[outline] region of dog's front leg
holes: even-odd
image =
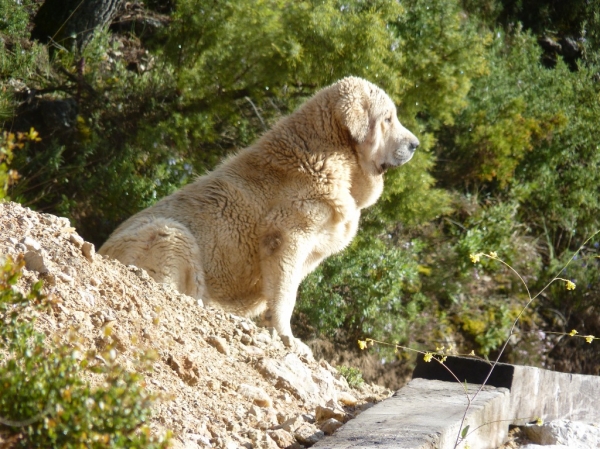
[[[267,315],[271,325],[277,331],[285,345],[289,347],[296,353],[312,358],[312,353],[309,347],[293,336],[290,323],[296,300],[297,290],[302,279],[304,263],[311,249],[305,235],[292,229],[285,231],[278,229],[272,229],[263,235],[261,243],[261,269],[264,289],[263,293],[267,303]]]

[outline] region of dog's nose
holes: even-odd
[[[411,139],[408,146],[409,146],[409,150],[413,153],[420,144],[419,140],[416,138],[412,139]]]

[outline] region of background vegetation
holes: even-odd
[[[385,88],[399,107],[400,120],[423,142],[411,164],[387,174],[384,197],[363,218],[359,238],[344,252],[328,261],[304,281],[298,299],[297,333],[325,336],[347,346],[364,336],[425,348],[448,342],[492,356],[525,299],[520,283],[493,259],[474,268],[468,254],[494,250],[521,273],[534,290],[543,284],[600,225],[600,128],[600,0],[565,2],[550,0],[527,2],[508,0],[408,0],[404,1],[306,0],[127,2],[108,29],[100,29],[80,53],[52,41],[42,44],[29,37],[39,2],[0,0],[0,121],[6,131],[27,133],[34,127],[42,141],[29,140],[0,160],[0,181],[14,168],[22,178],[4,183],[3,193],[29,207],[70,217],[85,238],[99,245],[122,220],[215,166],[227,154],[250,143],[281,116],[289,113],[316,90],[346,75],[362,76]],[[505,357],[508,361],[534,363],[560,370],[600,374],[600,354],[584,342],[549,337],[545,330],[600,334],[598,241],[593,241],[563,276],[578,284],[575,292],[557,288],[542,296],[527,314]]]

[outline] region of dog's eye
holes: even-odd
[[[390,117],[386,117],[385,120],[385,122],[389,124],[390,122],[391,124],[392,118]]]

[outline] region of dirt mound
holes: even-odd
[[[174,431],[176,447],[291,447],[309,446],[336,428],[337,424],[351,418],[375,402],[388,396],[390,392],[382,387],[366,385],[359,390],[350,388],[344,378],[324,360],[318,362],[301,358],[286,349],[274,331],[257,327],[252,321],[203,306],[202,302],[178,293],[167,286],[155,283],[144,271],[95,254],[93,245],[84,241],[66,219],[34,212],[15,203],[1,203],[0,208],[0,256],[24,254],[27,266],[19,285],[23,290],[39,279],[45,279],[45,292],[54,294],[61,301],[54,310],[38,320],[39,328],[49,336],[66,334],[68,329],[76,329],[88,348],[101,349],[110,343],[117,348],[117,361],[135,370],[135,354],[142,348],[155,350],[159,356],[151,371],[144,373],[149,389],[164,393],[167,398],[156,404],[152,426],[158,432],[166,428]],[[111,327],[111,333],[104,332],[107,326]]]

